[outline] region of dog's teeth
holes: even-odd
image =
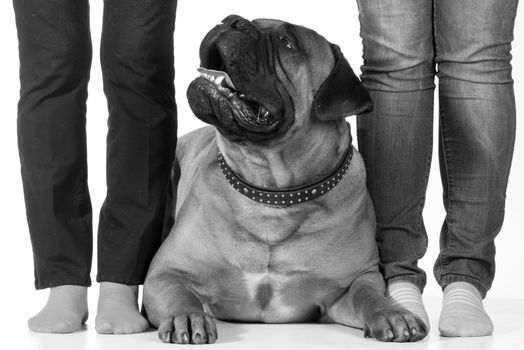
[[[224,77],[222,76],[218,76],[220,77],[216,77],[214,80],[215,84],[220,85],[222,85],[222,83],[224,79]]]
[[[233,89],[236,90],[237,90],[231,79],[227,73],[226,73],[225,77],[225,81],[228,87]]]
[[[212,76],[213,76],[215,80],[222,77],[221,84],[222,86],[227,87],[234,90],[237,90],[231,79],[227,73],[223,71],[214,70],[201,67],[197,69],[198,72],[208,79]]]

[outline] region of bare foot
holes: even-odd
[[[63,285],[50,288],[50,291],[47,303],[40,312],[28,320],[28,325],[31,330],[35,332],[56,333],[70,333],[80,330],[82,325],[86,321],[88,316],[87,297],[87,287],[72,285]]]
[[[464,282],[455,282],[447,286],[444,290],[443,304],[439,322],[439,329],[441,336],[450,337],[474,337],[491,335],[493,332],[493,324],[489,316],[484,309],[480,292],[471,284]]]
[[[95,321],[95,328],[98,333],[105,334],[125,334],[138,333],[147,330],[149,323],[139,312],[137,303],[138,293],[138,286],[130,286],[122,284],[110,282],[101,282],[97,314]]]

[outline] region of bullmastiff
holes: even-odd
[[[174,224],[152,262],[144,284],[144,306],[151,323],[156,326],[161,341],[183,344],[213,343],[218,339],[215,318],[229,321],[279,323],[323,321],[364,329],[364,335],[383,341],[415,341],[424,337],[427,331],[422,321],[413,314],[390,303],[385,296],[385,284],[378,268],[379,261],[375,239],[375,214],[366,186],[365,168],[361,156],[353,146],[349,126],[343,117],[364,112],[373,108],[369,96],[343,56],[339,48],[311,29],[277,20],[258,19],[251,22],[233,14],[211,30],[204,39],[200,47],[201,75],[190,84],[187,94],[191,108],[198,118],[211,125],[192,132],[180,138],[171,179],[172,188],[176,188],[171,205]]]

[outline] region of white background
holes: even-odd
[[[28,229],[26,223],[16,137],[16,107],[19,91],[17,42],[12,2],[8,0],[1,0],[0,5],[0,41],[2,48],[0,55],[0,158],[1,162],[0,175],[0,304],[4,319],[23,313],[22,318],[27,318],[41,306],[45,300],[48,292],[34,292],[32,258]],[[206,32],[228,14],[235,13],[251,19],[259,17],[277,18],[304,25],[315,29],[331,41],[340,45],[354,69],[358,71],[362,63],[359,31],[358,14],[355,1],[302,1],[298,0],[234,1],[230,0],[212,1],[193,0],[180,2],[177,13],[175,44],[177,102],[179,110],[179,136],[202,125],[192,114],[187,104],[185,94],[188,83],[195,77],[198,64],[198,46]],[[524,133],[518,128],[513,165],[508,189],[505,224],[497,240],[497,274],[493,287],[488,296],[492,298],[524,298],[524,284],[522,273],[524,254],[523,206],[524,184]],[[98,212],[105,194],[105,146],[107,111],[102,88],[100,66],[98,58],[103,4],[101,0],[91,1],[91,19],[94,54],[89,92],[87,124],[89,165],[89,182],[94,211],[94,227],[97,227]],[[435,144],[433,161],[424,216],[430,240],[428,251],[421,264],[428,273],[428,283],[425,295],[440,296],[440,290],[432,275],[432,268],[438,252],[438,237],[444,215],[442,207],[442,195]],[[513,46],[513,63],[519,128],[524,107],[524,13],[521,6],[518,13]],[[90,299],[91,314],[93,317],[97,300]],[[93,266],[97,267],[95,255]],[[97,271],[93,268],[93,279]]]

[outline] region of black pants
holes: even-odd
[[[13,0],[19,41],[21,91],[18,109],[18,139],[27,215],[33,249],[35,268],[35,285],[37,289],[67,284],[89,286],[90,276],[92,254],[92,212],[87,183],[86,134],[85,125],[87,90],[92,54],[89,24],[89,0]],[[160,243],[165,202],[165,190],[176,144],[176,107],[174,97],[174,74],[173,35],[177,0],[105,0],[101,53],[104,87],[109,109],[107,145],[107,196],[101,210],[98,243],[98,280],[134,285],[142,283],[151,259]]]

